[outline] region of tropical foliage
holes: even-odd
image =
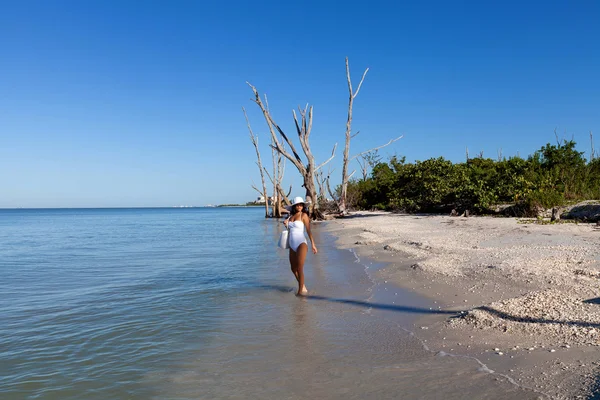
[[[514,204],[524,210],[524,214],[532,213],[535,209],[553,207],[583,199],[600,199],[600,159],[585,160],[584,153],[576,150],[574,141],[565,141],[555,145],[547,144],[526,159],[515,157],[499,160],[480,157],[470,159],[462,163],[454,163],[442,157],[407,163],[405,158],[392,157],[388,162],[381,162],[374,166],[369,178],[351,181],[348,190],[348,201],[354,209],[373,209],[398,210],[409,212],[444,212],[452,210],[486,213],[493,211],[498,204]]]

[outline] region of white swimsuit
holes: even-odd
[[[296,252],[299,246],[303,243],[308,244],[304,234],[304,226],[303,221],[300,220],[288,222],[289,232],[289,243],[290,249]]]

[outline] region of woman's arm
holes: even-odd
[[[310,219],[307,214],[303,214],[303,217],[302,217],[304,224],[305,225],[307,234],[311,243],[313,253],[316,255],[318,251],[314,242],[314,240],[311,232],[310,223]]]

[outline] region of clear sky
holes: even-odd
[[[314,123],[311,141],[317,161],[326,159],[336,141],[340,146],[333,163],[335,183],[339,181],[348,97],[344,60],[348,55],[355,85],[366,67],[371,68],[355,104],[353,129],[361,132],[352,143],[353,154],[404,133],[404,138],[382,152],[383,156],[404,155],[410,161],[442,156],[454,161],[464,161],[465,150],[496,158],[499,148],[505,156],[530,154],[548,142],[555,143],[554,128],[563,138],[575,138],[581,151],[589,152],[589,131],[600,132],[600,3],[596,1],[468,1],[356,2],[220,1],[0,0],[0,207],[93,207],[200,205],[251,201],[257,194],[250,186],[260,180],[241,107],[245,105],[260,141],[264,159],[270,160],[266,127],[246,85],[248,80],[267,96],[275,118],[287,132],[293,133],[292,108],[309,103],[314,105]],[[285,180],[294,185],[293,195],[303,195],[299,174],[288,164]]]

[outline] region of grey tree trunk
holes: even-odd
[[[346,72],[349,94],[348,112],[347,119],[345,137],[345,144],[343,156],[342,175],[342,180],[340,197],[338,203],[339,212],[342,214],[347,214],[347,206],[346,202],[347,198],[347,188],[350,177],[348,173],[350,141],[352,137],[351,132],[352,121],[353,103],[355,98],[358,94],[369,68],[366,69],[358,86],[356,92],[353,91],[350,74],[348,58],[346,56]]]
[[[364,72],[355,93],[352,86],[348,59],[346,56],[346,72],[349,94],[348,112],[345,136],[345,146],[343,155],[342,176],[341,192],[337,203],[340,214],[345,215],[348,213],[347,206],[347,191],[348,183],[355,171],[349,174],[348,171],[349,162],[360,156],[374,151],[387,146],[392,143],[402,138],[402,136],[391,140],[387,143],[381,146],[376,147],[360,153],[352,157],[349,156],[350,144],[351,139],[360,133],[358,132],[353,135],[351,133],[352,121],[353,103],[360,90],[366,75],[369,69],[367,68]]]

